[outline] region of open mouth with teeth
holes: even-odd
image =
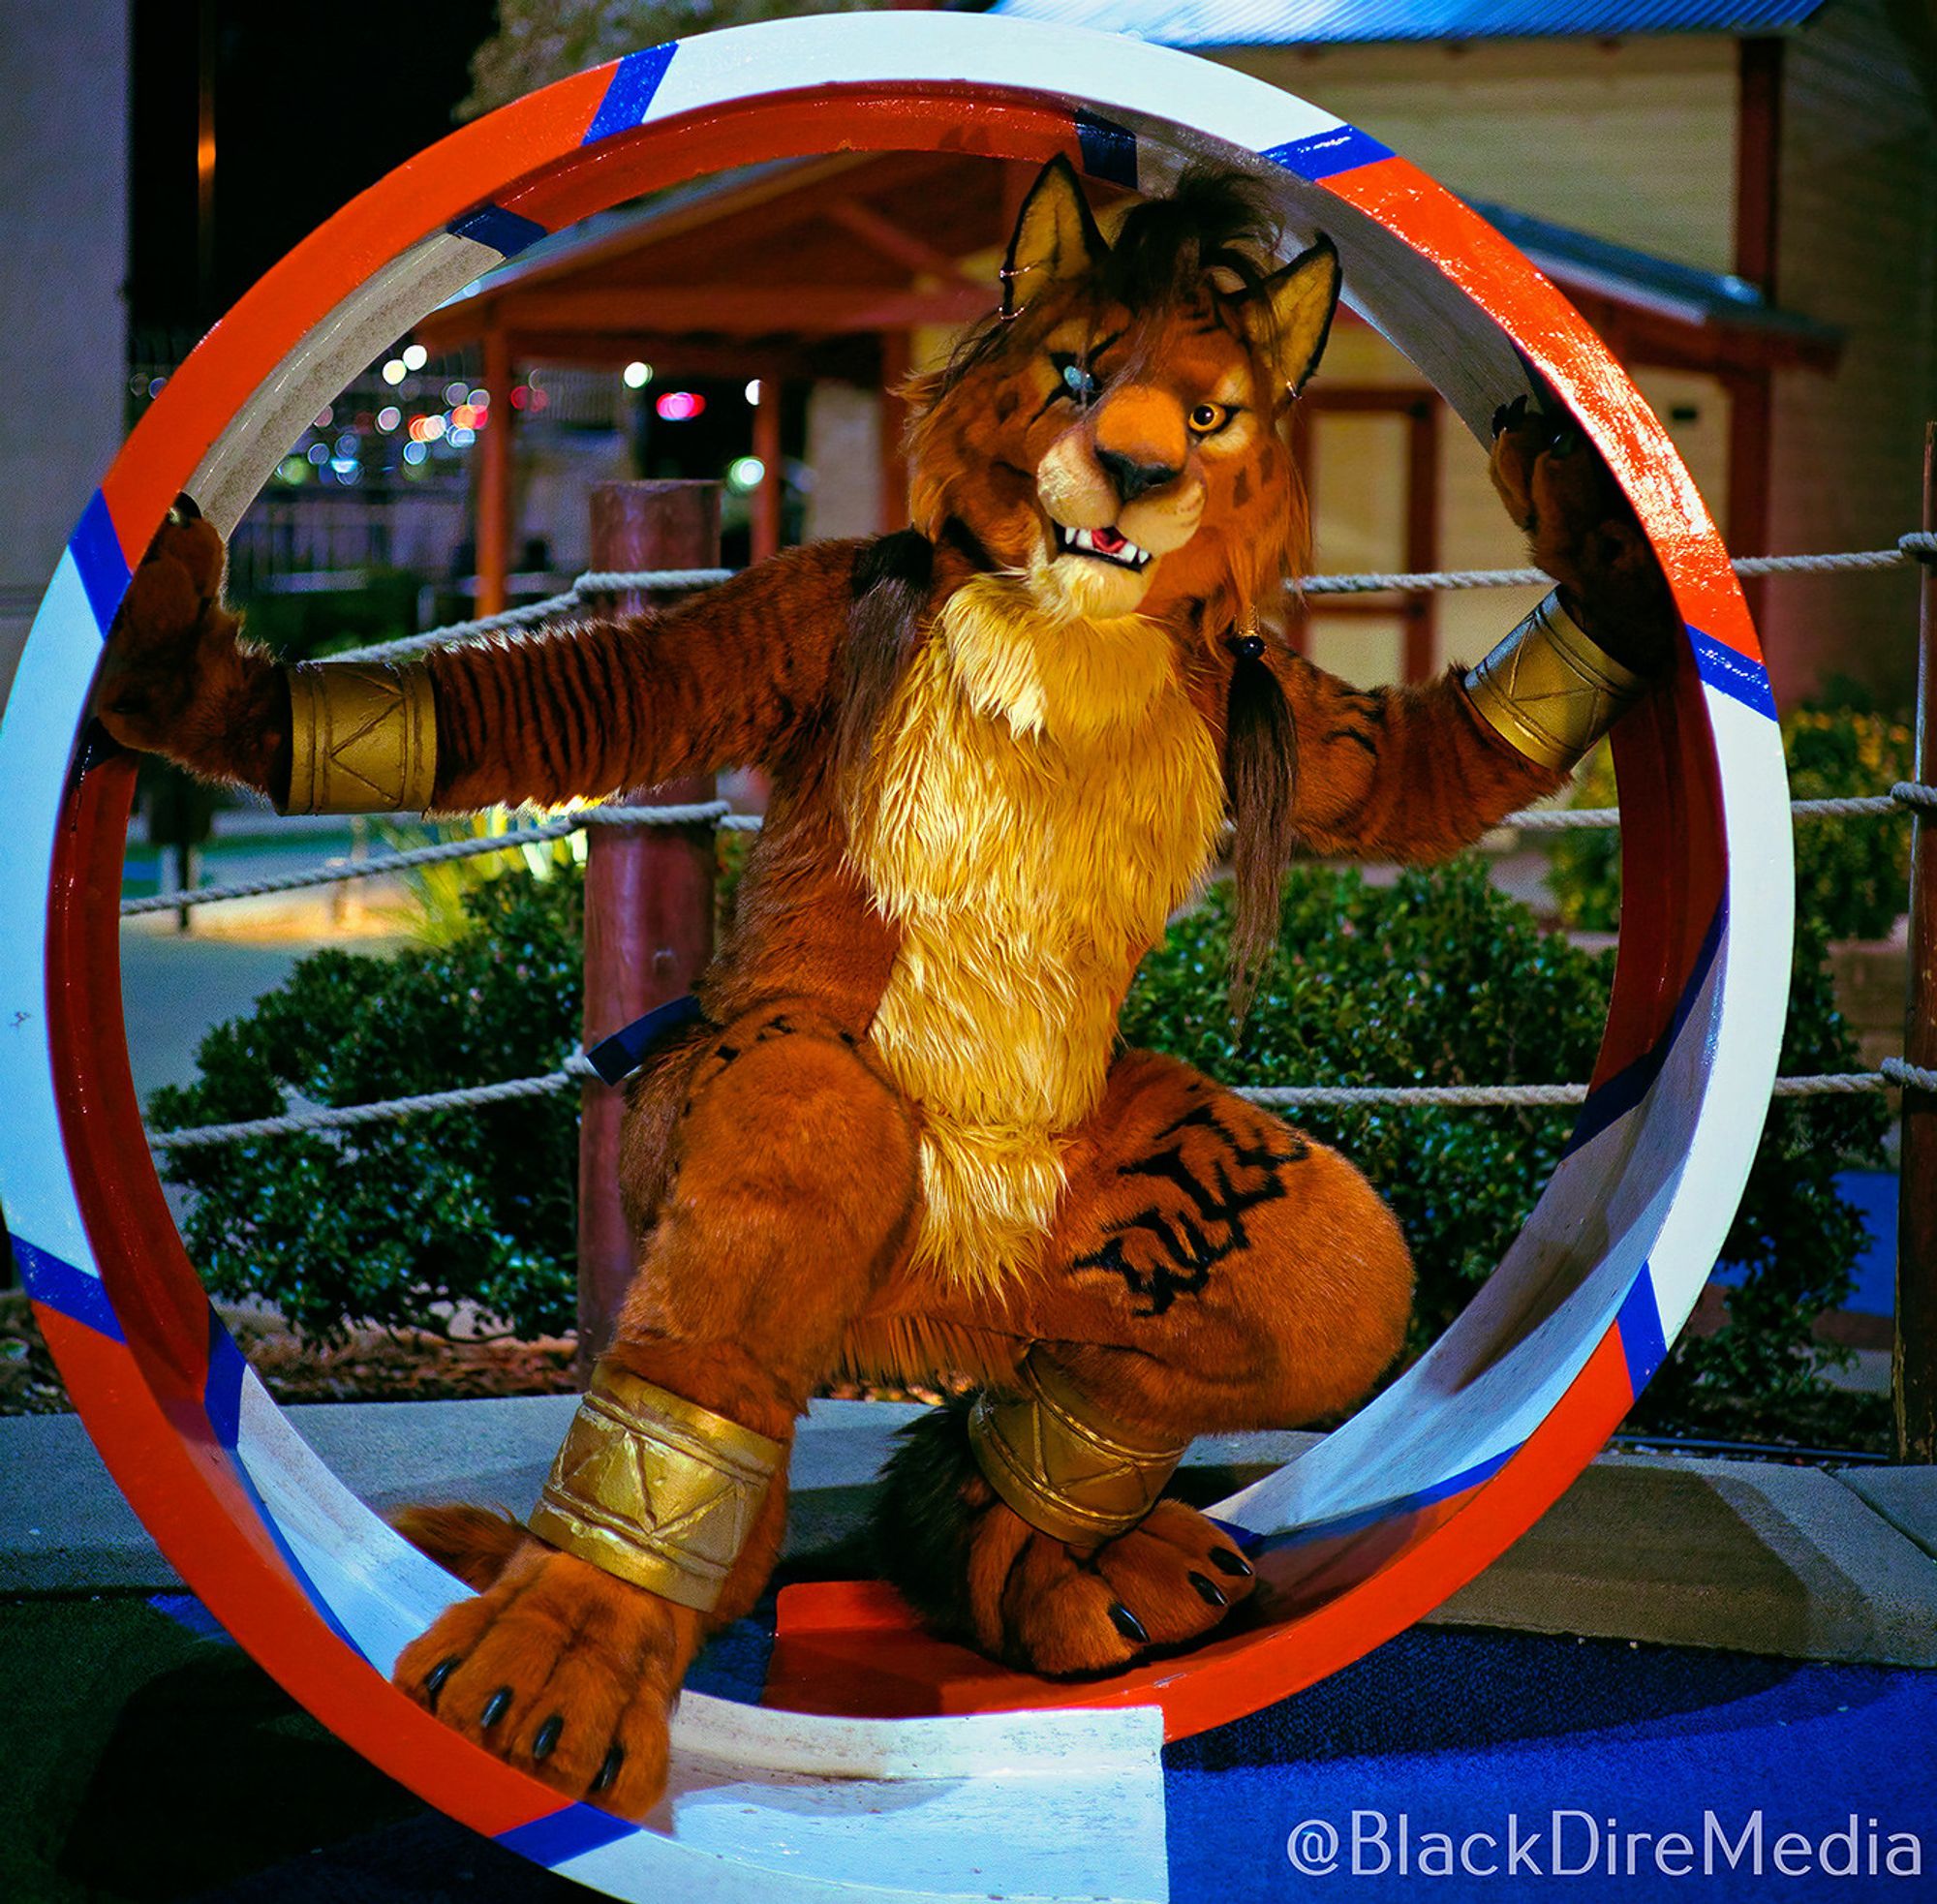
[[[1113,527],[1091,529],[1074,529],[1057,525],[1061,552],[1080,554],[1137,571],[1144,569],[1152,559],[1152,553],[1131,542]]]

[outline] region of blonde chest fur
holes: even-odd
[[[1112,1055],[1118,1008],[1137,963],[1207,868],[1225,802],[1216,746],[1184,692],[1168,632],[1137,618],[1107,624],[1052,624],[1037,613],[1019,582],[982,575],[951,595],[902,684],[851,819],[850,852],[878,907],[899,926],[903,945],[878,1007],[872,1037],[900,1084],[922,1107],[926,1213],[916,1260],[965,1283],[987,1282],[1030,1264],[1063,1186],[1060,1140],[1096,1105]]]

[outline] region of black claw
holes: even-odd
[[[1254,1570],[1236,1551],[1219,1549],[1211,1551],[1210,1558],[1213,1564],[1225,1574],[1238,1577],[1249,1577]]]
[[[1190,1583],[1204,1601],[1214,1607],[1228,1606],[1226,1595],[1214,1582],[1206,1576],[1193,1571],[1188,1576]]]
[[[430,1706],[434,1709],[437,1700],[449,1676],[460,1663],[459,1656],[452,1655],[438,1664],[426,1677],[425,1690]]]
[[[1524,421],[1528,399],[1525,393],[1522,393],[1509,402],[1496,408],[1492,421],[1493,434],[1497,436],[1507,430],[1521,427]]]
[[[624,1762],[625,1754],[623,1747],[615,1744],[609,1748],[589,1789],[592,1794],[602,1793],[614,1782]]]
[[[1581,441],[1580,434],[1570,423],[1562,423],[1556,429],[1548,446],[1549,453],[1557,458],[1564,457],[1571,453]]]
[[[555,1713],[546,1719],[534,1738],[531,1748],[531,1757],[536,1761],[541,1761],[548,1757],[557,1744],[563,1726],[563,1716]]]
[[[498,1688],[480,1713],[480,1725],[487,1730],[502,1718],[510,1705],[513,1696],[511,1687],[506,1686]]]
[[[171,512],[184,520],[199,519],[202,513],[195,500],[187,491],[179,492],[171,507]]]
[[[1121,1636],[1138,1645],[1149,1644],[1149,1635],[1141,1622],[1129,1609],[1121,1603],[1113,1603],[1110,1609],[1110,1618]]]

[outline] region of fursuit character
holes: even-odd
[[[1128,209],[1108,240],[1061,159],[1032,186],[1006,255],[1000,309],[913,390],[911,529],[876,539],[793,548],[659,617],[596,621],[442,650],[408,667],[278,664],[243,643],[221,601],[222,541],[185,499],[133,580],[97,697],[111,734],[298,810],[439,810],[566,800],[742,764],[765,769],[773,793],[729,937],[698,990],[703,1016],[655,1051],[629,1090],[622,1181],[639,1266],[617,1330],[528,1525],[469,1506],[419,1509],[400,1524],[477,1591],[402,1653],[399,1684],[467,1736],[557,1788],[635,1818],[662,1792],[669,1705],[703,1637],[754,1603],[777,1554],[794,1419],[831,1376],[978,1378],[977,1398],[928,1417],[893,1457],[882,1492],[884,1568],[936,1628],[1042,1674],[1097,1674],[1207,1634],[1256,1583],[1232,1542],[1162,1488],[1194,1434],[1305,1423],[1359,1399],[1401,1348],[1413,1284],[1408,1249],[1389,1210],[1348,1160],[1169,1058],[1118,1048],[1117,1012],[1140,959],[1211,870],[1228,819],[1237,900],[1233,984],[1241,1001],[1270,955],[1290,853],[1434,859],[1547,792],[1667,660],[1677,624],[1660,570],[1605,468],[1581,437],[1516,403],[1497,419],[1493,477],[1559,590],[1477,669],[1422,687],[1357,691],[1290,651],[1279,607],[1307,542],[1285,420],[1327,338],[1341,271],[1328,240],[1277,268],[1276,231],[1243,181],[1207,171]]]

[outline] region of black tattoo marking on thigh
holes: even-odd
[[[1327,742],[1341,740],[1353,741],[1376,760],[1379,751],[1374,740],[1368,734],[1353,727],[1345,726],[1332,730],[1325,735]]]
[[[1072,1270],[1103,1269],[1121,1275],[1132,1297],[1149,1305],[1135,1312],[1151,1318],[1165,1313],[1180,1295],[1201,1295],[1214,1266],[1250,1245],[1245,1213],[1286,1196],[1285,1168],[1308,1157],[1308,1145],[1293,1131],[1268,1131],[1261,1142],[1249,1143],[1224,1121],[1215,1103],[1198,1103],[1159,1133],[1156,1148],[1144,1157],[1119,1167],[1119,1177],[1149,1179],[1172,1191],[1126,1219],[1111,1224],[1101,1246],[1072,1263]],[[1192,1147],[1191,1135],[1205,1135]]]

